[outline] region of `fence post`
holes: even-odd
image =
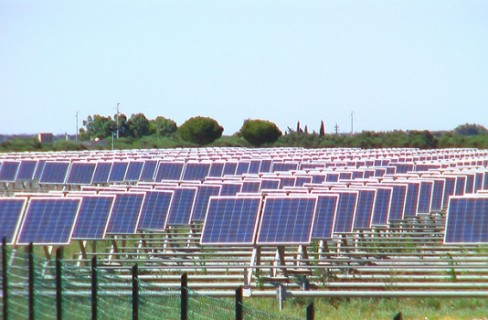
[[[236,289],[235,296],[235,314],[236,312],[235,319],[238,320],[243,320],[243,291],[242,286],[240,286]]]
[[[181,302],[181,314],[180,319],[183,320],[187,320],[188,312],[188,292],[187,288],[188,284],[188,280],[187,273],[184,273],[181,277],[181,298],[180,296]]]
[[[403,313],[399,312],[394,316],[393,320],[402,320],[402,314]]]
[[[132,292],[133,312],[133,320],[138,320],[138,316],[139,298],[139,293],[138,272],[138,268],[137,264],[135,264],[132,269]]]
[[[28,308],[29,320],[34,320],[35,318],[34,297],[34,276],[35,278],[34,271],[34,264],[33,247],[33,243],[31,242],[28,247]]]
[[[8,319],[8,285],[7,258],[7,250],[6,237],[3,237],[2,240],[2,288],[3,310],[3,319],[6,320]]]
[[[314,305],[312,301],[307,307],[306,310],[306,319],[309,320],[314,320],[314,316],[315,314],[314,309]]]
[[[64,248],[60,247],[56,249],[56,259],[55,263],[56,271],[56,316],[57,320],[61,320],[63,319],[62,298],[62,263],[63,249]]]
[[[97,320],[97,291],[98,287],[97,266],[97,258],[95,255],[92,259],[91,270],[92,284],[91,288],[92,292],[91,301],[92,315],[91,319],[93,320]]]

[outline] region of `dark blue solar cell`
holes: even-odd
[[[215,197],[210,198],[207,216],[204,224],[201,239],[201,245],[210,244],[254,244],[254,242],[261,201],[261,197],[227,197],[223,198]]]
[[[325,182],[338,182],[339,180],[339,174],[337,173],[327,173],[326,177]]]
[[[98,162],[95,171],[92,182],[94,184],[104,184],[108,182],[108,178],[112,167],[112,163],[108,162]]]
[[[261,182],[261,190],[273,190],[278,189],[280,184],[280,180],[278,179],[262,179]]]
[[[182,179],[186,181],[204,181],[207,176],[208,176],[211,164],[212,163],[198,163],[188,162],[185,166]]]
[[[298,163],[296,162],[273,162],[273,164],[271,172],[286,171],[297,170],[298,168]]]
[[[340,172],[339,175],[339,180],[350,180],[352,177],[352,172]]]
[[[43,170],[39,180],[40,183],[51,184],[62,184],[65,182],[68,171],[70,164],[69,162],[46,162]]]
[[[334,232],[353,232],[353,225],[354,217],[356,212],[356,208],[358,196],[358,191],[341,191],[336,193],[339,195],[339,199],[336,218],[335,223],[335,227]]]
[[[157,160],[146,160],[145,159],[144,164],[140,178],[141,181],[154,181],[154,178],[158,162]]]
[[[281,176],[279,178],[280,182],[279,189],[283,189],[285,187],[291,187],[295,186],[296,177]]]
[[[469,194],[474,192],[474,188],[475,176],[474,174],[467,173],[469,174],[466,174],[466,180],[465,193]]]
[[[241,192],[246,193],[257,193],[260,191],[261,185],[261,181],[257,180],[246,180],[248,181],[243,181],[242,185]]]
[[[228,161],[226,162],[225,162],[223,170],[223,176],[230,175],[235,175],[237,168],[237,162],[232,161]]]
[[[483,172],[477,172],[475,175],[474,189],[473,192],[475,193],[478,191],[483,189],[483,179],[484,175]]]
[[[37,164],[37,160],[22,160],[17,174],[16,180],[21,181],[29,181],[34,179],[34,173],[36,169]]]
[[[455,195],[463,195],[465,194],[466,184],[466,176],[456,176],[455,193]]]
[[[393,185],[387,185],[393,188],[393,191],[391,201],[389,220],[389,222],[403,220],[404,216],[405,204],[406,195],[407,191],[407,185],[403,184],[397,184]]]
[[[273,162],[271,159],[262,159],[261,161],[260,170],[259,168],[259,173],[266,173],[271,172],[271,169]]]
[[[250,165],[250,162],[248,161],[239,161],[236,170],[236,175],[240,175],[248,173]]]
[[[260,172],[261,160],[252,160],[251,159],[249,168],[248,173],[252,174],[256,174]]]
[[[233,196],[240,192],[241,192],[242,184],[243,183],[224,183],[221,185],[220,196]]]
[[[316,175],[312,175],[312,183],[315,184],[322,184],[326,179],[326,175],[322,174],[314,174]]]
[[[24,245],[31,243],[47,245],[52,245],[69,244],[71,238],[79,208],[81,199],[77,198],[31,198],[26,211],[22,225],[20,229],[17,244]]]
[[[376,195],[374,208],[373,213],[372,225],[379,226],[387,226],[389,218],[391,201],[393,190],[391,187],[376,187]]]
[[[224,162],[213,162],[211,165],[209,173],[209,177],[221,177],[223,176]]]
[[[446,216],[446,228],[444,242],[450,244],[484,244],[488,243],[488,218],[486,213],[488,212],[488,197],[484,196],[466,196],[462,197],[458,196],[452,196],[450,200]]]
[[[362,171],[357,170],[352,172],[352,177],[350,178],[355,179],[357,179],[364,178],[364,174],[365,172],[361,170]]]
[[[119,182],[123,182],[127,171],[128,166],[128,162],[113,162],[109,177],[108,178],[108,182],[115,183]]]
[[[130,161],[126,172],[124,180],[129,182],[138,181],[140,180],[141,174],[144,166],[144,162],[142,161]]]
[[[312,239],[318,239],[322,240],[331,239],[333,232],[334,228],[334,224],[336,217],[338,200],[339,196],[335,194],[330,194],[326,195],[318,195],[316,209],[316,213],[312,235]]]
[[[431,204],[431,210],[435,210],[438,211],[443,209],[443,202],[444,190],[445,180],[436,178],[433,181],[432,199]]]
[[[173,191],[148,191],[145,198],[141,213],[138,229],[149,230],[159,230],[161,231],[165,229],[165,225],[168,213],[171,203],[173,195]]]
[[[425,180],[420,182],[419,198],[418,203],[418,213],[430,213],[431,211],[432,196],[433,188],[433,181],[427,181]]]
[[[448,204],[450,196],[452,196],[455,194],[456,182],[456,177],[452,176],[446,176],[444,177],[445,181],[444,191],[443,202],[443,208],[446,208]]]
[[[79,184],[88,185],[92,183],[93,178],[96,166],[96,163],[90,163],[75,162],[71,166],[66,182],[68,184]]]
[[[20,165],[20,161],[4,161],[1,166],[0,169],[0,181],[7,182],[12,182],[16,180],[17,173]]]
[[[82,240],[92,240],[103,239],[107,230],[109,220],[115,198],[115,195],[84,195],[82,199],[78,217],[73,233],[73,239]]]
[[[359,192],[357,202],[357,207],[353,227],[354,225],[354,229],[367,229],[371,228],[374,205],[375,204],[376,190],[370,189],[360,189]]]
[[[25,208],[26,200],[25,198],[0,198],[0,238],[6,237],[7,244],[13,244],[18,228],[19,228],[23,212]]]
[[[312,183],[312,177],[310,176],[298,176],[297,178],[296,176],[295,186],[297,187],[301,187],[305,184],[308,183]]]
[[[218,196],[220,192],[221,187],[218,185],[202,185],[198,187],[198,189],[192,214],[191,217],[191,221],[204,221],[208,206],[208,203],[211,196]]]
[[[182,162],[170,162],[160,161],[158,169],[156,174],[155,181],[159,182],[163,180],[176,180],[176,181],[180,180],[182,175],[183,169],[185,164]]]
[[[316,197],[294,197],[278,198],[266,197],[257,238],[257,244],[306,244],[310,243],[315,213]]]
[[[415,217],[418,211],[419,196],[420,184],[419,182],[410,182],[410,181],[406,183],[407,185],[407,191],[405,201],[404,219],[405,218],[411,218]]]
[[[197,188],[189,187],[179,187],[174,189],[174,192],[171,206],[168,215],[167,222],[166,226],[177,225],[186,225],[190,224],[191,215],[192,213],[197,191]]]
[[[112,234],[133,234],[136,230],[145,194],[141,193],[118,193],[116,196],[111,216],[108,224],[107,233]]]

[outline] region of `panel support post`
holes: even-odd
[[[6,320],[8,319],[8,282],[7,261],[7,248],[6,237],[3,237],[2,240],[2,289],[3,311],[3,319]]]
[[[28,247],[28,302],[28,308],[29,320],[33,320],[35,319],[34,296],[34,276],[35,278],[34,271],[34,264],[33,247],[33,243],[31,242]]]
[[[307,307],[306,310],[306,319],[309,320],[314,320],[314,316],[315,314],[314,309],[314,305],[312,301]]]
[[[63,249],[64,248],[60,247],[56,249],[56,260],[55,264],[56,270],[56,319],[58,320],[62,320],[63,318],[62,297],[62,261]]]
[[[133,320],[138,320],[139,298],[139,289],[138,272],[138,268],[137,264],[135,264],[132,269],[132,293],[133,313]]]
[[[97,311],[98,305],[97,307],[98,293],[98,283],[97,262],[97,258],[95,255],[92,259],[91,268],[91,276],[92,280],[91,287],[92,292],[91,299],[91,311],[92,316],[91,319],[93,320],[97,320]]]
[[[236,289],[235,298],[235,319],[238,320],[243,320],[243,291],[242,286],[240,286]]]
[[[180,296],[181,302],[181,315],[180,319],[183,320],[187,320],[188,312],[188,289],[187,291],[188,284],[188,280],[187,273],[184,273],[181,277],[181,298]]]

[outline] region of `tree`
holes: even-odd
[[[484,126],[477,124],[471,124],[467,123],[462,125],[457,126],[454,130],[454,132],[460,135],[469,136],[475,135],[484,134],[488,133],[488,128],[487,130]]]
[[[128,130],[130,135],[135,138],[140,138],[149,134],[149,121],[142,112],[137,114],[133,114],[127,123]]]
[[[195,143],[201,146],[208,144],[212,142],[221,137],[224,128],[218,124],[218,122],[211,118],[198,116],[200,117],[193,117],[189,119],[179,127],[177,131],[180,136],[183,140]]]
[[[116,126],[115,122],[112,118],[108,117],[101,116],[101,115],[96,114],[93,116],[88,116],[87,120],[83,120],[83,126],[85,126],[87,130],[81,131],[85,136],[82,138],[89,139],[95,139],[97,138],[102,139],[110,136],[114,130]]]
[[[321,137],[325,136],[325,126],[323,121],[321,121],[320,129],[319,132],[319,136]]]
[[[176,132],[177,130],[177,126],[176,122],[170,119],[161,116],[157,116],[154,120],[150,121],[149,125],[150,131],[152,134],[156,134],[158,136],[167,136],[172,134]]]
[[[260,146],[267,143],[272,143],[276,141],[282,134],[278,127],[273,123],[269,121],[263,120],[255,120],[247,119],[244,123],[240,130],[241,135],[250,143],[255,146]]]

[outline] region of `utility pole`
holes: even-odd
[[[117,103],[116,112],[117,110],[116,119],[116,138],[119,139],[119,111],[120,113],[119,108],[120,103]]]
[[[351,116],[350,114],[351,120],[351,137],[354,133],[354,111],[351,111]]]
[[[339,128],[339,127],[337,123],[336,122],[334,129],[335,127],[335,133],[337,136]]]
[[[75,132],[76,141],[78,141],[78,134],[79,130],[78,126],[79,122],[78,115],[79,117],[79,113],[80,112],[76,111],[76,134]]]

